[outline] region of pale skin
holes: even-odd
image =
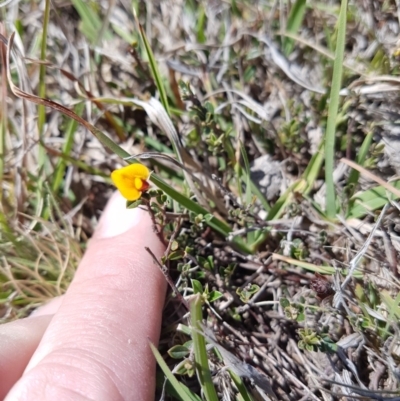
[[[162,256],[164,247],[154,231],[149,215],[140,209],[126,210],[125,200],[116,193],[109,203],[66,294],[40,309],[31,317],[0,326],[0,398],[9,401],[86,401],[91,400],[134,401],[149,401],[154,399],[155,373],[155,359],[149,347],[149,341],[156,344],[159,338],[162,312],[166,288],[165,278],[143,247],[149,247],[157,258]]]

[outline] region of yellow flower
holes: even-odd
[[[111,178],[114,184],[118,189],[124,198],[130,201],[134,201],[140,198],[143,192],[149,188],[149,184],[147,180],[150,174],[148,168],[141,164],[137,163],[135,164],[131,164],[122,168],[115,170],[111,173]]]

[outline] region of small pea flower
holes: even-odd
[[[149,187],[149,183],[146,181],[149,177],[150,173],[147,167],[139,163],[135,163],[113,171],[111,174],[111,178],[114,184],[120,192],[122,196],[126,199],[130,201],[134,201],[139,199],[144,191],[146,191]]]

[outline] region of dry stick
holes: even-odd
[[[374,181],[386,189],[390,192],[399,197],[400,197],[400,190],[396,188],[392,185],[388,183],[374,174],[354,162],[344,158],[343,157],[340,161],[346,164],[352,168],[358,171],[363,175],[368,178]]]
[[[165,245],[166,242],[163,233],[163,227],[158,228],[158,224],[157,223],[155,214],[151,207],[150,202],[149,200],[141,198],[144,204],[147,208],[147,210],[151,218],[152,222],[152,227],[154,232],[158,237],[160,239],[161,243]]]
[[[153,261],[157,264],[165,278],[167,282],[171,288],[173,292],[179,300],[186,308],[188,310],[189,310],[189,306],[187,302],[182,295],[178,290],[169,274],[168,269],[164,264],[161,264],[157,258],[151,250],[147,247],[145,247],[145,250],[150,254],[153,259]]]
[[[171,250],[172,244],[175,239],[177,235],[180,230],[182,222],[182,219],[179,215],[178,219],[177,224],[169,240],[169,242],[166,250],[164,254],[166,258],[167,258]]]
[[[341,286],[341,290],[343,291],[348,283],[351,279],[355,270],[356,270],[358,264],[367,251],[368,248],[374,236],[377,229],[378,229],[388,207],[387,203],[382,210],[378,219],[376,223],[366,241],[362,247],[357,253],[354,258],[350,262],[349,267],[348,274]]]
[[[266,392],[271,399],[277,401],[277,397],[273,391],[270,382],[270,378],[264,373],[259,372],[256,368],[251,365],[247,363],[242,361],[232,353],[223,347],[217,342],[214,334],[211,329],[210,329],[204,325],[202,325],[203,332],[198,331],[206,338],[206,341],[213,345],[219,351],[223,357],[224,364],[237,375],[243,378],[244,377],[252,380],[255,385],[260,387],[264,391]]]

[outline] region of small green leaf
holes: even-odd
[[[214,264],[213,257],[212,255],[209,255],[206,260],[203,266],[204,268],[208,270],[212,270],[214,268]]]
[[[243,288],[239,288],[236,290],[237,296],[238,294],[240,298],[243,303],[248,303],[251,299],[260,289],[260,287],[258,285],[254,284],[250,284]]]
[[[169,356],[174,359],[181,359],[185,357],[190,354],[190,349],[185,346],[181,345],[176,345],[169,349],[168,352]]]
[[[150,342],[150,347],[160,367],[167,378],[182,401],[197,401],[201,399],[191,392],[184,384],[179,382],[175,377],[171,371],[161,355],[155,346]]]
[[[291,256],[296,259],[299,260],[305,260],[308,254],[307,248],[302,240],[298,238],[297,238],[293,240],[291,247]]]
[[[290,307],[291,304],[290,303],[288,299],[283,297],[282,296],[279,300],[280,305],[284,308],[286,308]]]
[[[127,201],[126,204],[126,208],[129,209],[134,209],[141,205],[143,200],[139,199],[135,201]]]
[[[208,223],[213,219],[213,215],[209,214],[207,214],[204,216],[204,220]]]
[[[177,374],[184,376],[188,376],[190,378],[194,376],[195,372],[195,366],[193,361],[189,359],[184,359],[186,360],[182,361],[175,370]]]
[[[321,350],[324,352],[336,353],[338,349],[338,345],[334,342],[333,342],[329,336],[324,336],[322,340],[321,346]]]
[[[203,290],[204,292],[202,285],[198,280],[192,279],[191,278],[192,287],[194,291],[194,294],[200,293],[198,294],[203,294]]]
[[[211,291],[208,297],[208,300],[210,303],[215,301],[222,297],[224,295],[221,292],[214,290],[212,291]]]
[[[168,257],[169,260],[177,260],[182,259],[185,255],[184,251],[182,250],[176,250],[178,251],[174,251],[169,254]]]
[[[297,322],[300,323],[305,321],[305,315],[304,311],[303,311],[299,313],[296,319]]]

